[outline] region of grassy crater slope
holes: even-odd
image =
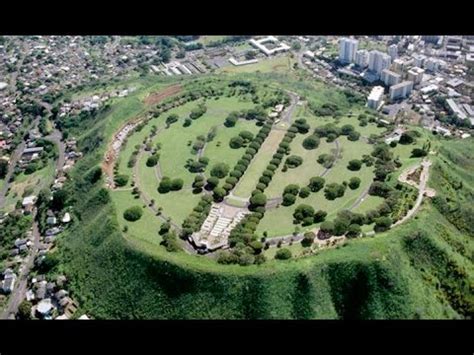
[[[418,215],[410,222],[388,233],[349,242],[344,246],[322,252],[314,256],[286,261],[270,260],[259,266],[220,265],[207,258],[180,253],[167,253],[164,248],[154,243],[138,242],[122,235],[114,205],[107,190],[103,189],[101,180],[93,182],[88,179],[89,174],[100,163],[105,143],[98,144],[98,149],[89,151],[78,163],[72,173],[72,181],[67,187],[74,200],[76,222],[60,241],[57,258],[61,261],[51,272],[63,271],[71,281],[71,289],[84,311],[98,319],[189,319],[193,318],[260,319],[346,319],[455,318],[472,317],[473,303],[472,235],[463,230],[466,214],[452,212],[453,215],[439,212],[441,208],[455,209],[452,193],[462,196],[461,206],[472,205],[472,191],[469,180],[453,193],[452,180],[443,175],[448,164],[457,164],[453,157],[463,158],[468,162],[449,172],[453,179],[464,179],[474,159],[460,152],[474,147],[473,140],[463,142],[464,146],[452,141],[443,142],[444,149],[436,156],[430,183],[446,201],[447,207],[438,201],[433,202],[425,201]],[[104,141],[103,132],[96,127],[86,137],[96,142]]]

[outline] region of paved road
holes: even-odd
[[[359,206],[364,200],[367,196],[370,188],[370,185],[369,187],[365,189],[354,203],[349,209],[349,211],[351,211]]]
[[[40,235],[38,225],[36,221],[35,221],[32,228],[33,236],[34,240],[32,248],[24,263],[22,265],[21,272],[17,280],[16,286],[10,296],[7,306],[2,314],[1,313],[0,319],[8,319],[11,314],[16,314],[19,306],[24,299],[27,287],[28,276],[31,270],[34,265],[34,261],[38,252]],[[36,208],[33,214],[34,220],[36,216]]]

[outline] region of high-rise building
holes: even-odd
[[[398,84],[391,86],[389,90],[389,95],[392,100],[400,98],[404,98],[409,96],[413,88],[413,82],[411,81],[405,81]]]
[[[420,67],[420,68],[424,65],[424,61],[425,61],[427,57],[425,55],[416,53],[412,55],[412,56],[414,60],[414,64],[416,67]]]
[[[381,105],[384,92],[384,88],[381,86],[375,86],[371,91],[368,97],[368,99],[367,106],[373,109],[377,110],[380,106]]]
[[[391,63],[391,58],[389,55],[376,50],[372,50],[369,54],[369,70],[376,72],[379,76],[381,74],[382,70],[389,68]]]
[[[397,84],[401,82],[401,75],[392,71],[388,70],[389,69],[384,69],[381,74],[381,80],[386,84],[384,85],[391,86]]]
[[[422,69],[418,67],[414,67],[410,69],[407,74],[407,78],[409,81],[413,81],[415,85],[421,83],[425,71]]]
[[[398,46],[395,44],[393,44],[388,47],[388,53],[393,61],[395,59],[398,57]]]
[[[369,52],[366,50],[359,50],[356,52],[355,59],[355,64],[363,68],[367,67],[369,63]]]
[[[346,38],[341,38],[339,42],[339,61],[343,63],[350,63],[354,62],[355,58],[355,53],[356,55],[358,45],[358,41],[354,39]]]

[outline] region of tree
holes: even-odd
[[[237,149],[242,147],[245,143],[244,139],[242,137],[238,136],[237,136],[230,139],[229,146],[233,149]]]
[[[177,122],[179,118],[180,117],[176,114],[173,114],[169,115],[166,119],[166,126],[168,127],[173,123]]]
[[[219,183],[219,179],[216,177],[211,177],[207,179],[207,184],[210,190],[214,189]]]
[[[348,186],[353,190],[357,189],[360,185],[361,181],[361,179],[357,177],[351,177]]]
[[[326,222],[321,223],[320,228],[321,231],[325,233],[331,234],[331,236],[334,232],[334,229],[335,227],[333,222],[329,221],[324,221]]]
[[[342,135],[346,135],[346,136],[350,134],[352,132],[354,132],[354,127],[352,125],[348,124],[344,125],[343,125],[340,130]]]
[[[250,198],[250,203],[252,207],[265,206],[267,202],[267,198],[266,195],[260,192],[259,192],[255,194]]]
[[[333,234],[337,236],[343,235],[347,230],[350,224],[350,220],[339,216],[332,222],[334,223],[334,227]]]
[[[302,164],[303,160],[303,158],[299,156],[295,155],[291,155],[286,159],[285,164],[286,165],[290,168],[295,168]]]
[[[136,221],[140,219],[143,213],[142,208],[139,206],[134,206],[125,210],[123,214],[124,219],[131,222]]]
[[[216,177],[220,179],[225,177],[229,172],[229,167],[227,164],[223,163],[216,163],[212,168],[210,172],[211,176]]]
[[[23,300],[19,306],[17,316],[19,320],[31,320],[32,318],[31,314],[32,306],[31,302],[24,300]]]
[[[317,176],[315,177],[310,178],[310,182],[309,182],[308,186],[312,192],[317,192],[323,188],[325,183],[325,179],[321,177]]]
[[[429,153],[426,150],[418,148],[414,148],[411,153],[411,157],[415,157],[416,158],[420,157],[424,157]]]
[[[232,111],[234,112],[229,113],[228,117],[225,120],[224,125],[227,127],[234,127],[238,119],[239,115],[240,114],[236,111]]]
[[[322,221],[324,221],[326,216],[327,216],[327,212],[322,210],[318,210],[314,215],[314,223],[324,222]]]
[[[163,235],[169,232],[170,228],[171,228],[171,224],[168,222],[163,223],[160,227],[159,234],[162,235]]]
[[[392,219],[389,217],[380,217],[376,219],[375,220],[374,232],[383,232],[388,230],[392,224]]]
[[[156,166],[159,160],[159,154],[154,154],[147,158],[146,165],[148,167],[152,167]]]
[[[326,199],[331,200],[333,200],[344,195],[345,190],[345,186],[335,183],[331,183],[325,186],[324,192]]]
[[[360,170],[361,166],[362,166],[362,162],[359,160],[356,159],[349,161],[347,168],[352,171],[356,171]]]
[[[275,255],[275,259],[282,260],[286,260],[291,258],[292,256],[292,254],[290,250],[286,248],[282,248],[278,250]]]
[[[55,191],[52,195],[51,208],[58,211],[62,210],[65,206],[68,198],[68,194],[66,190],[62,189]]]
[[[282,205],[287,206],[293,205],[295,203],[296,199],[296,195],[295,195],[288,193],[283,195]]]
[[[287,185],[284,189],[283,194],[287,194],[298,195],[299,191],[299,185],[295,184],[289,184],[291,185]]]
[[[249,244],[252,249],[253,249],[255,254],[260,254],[263,248],[263,243],[259,241],[254,241]]]
[[[356,131],[353,131],[349,133],[347,139],[350,141],[358,141],[360,137],[360,133]]]
[[[129,176],[125,174],[119,174],[114,177],[114,181],[116,185],[120,187],[124,186],[128,183],[129,179]]]
[[[178,178],[177,179],[173,179],[170,184],[170,190],[175,191],[181,190],[183,186],[184,183],[182,179]]]
[[[358,237],[361,233],[361,226],[357,224],[351,224],[348,229],[347,233],[347,237],[351,238]]]
[[[243,139],[245,143],[247,143],[254,139],[254,135],[249,131],[244,130],[239,133],[239,136]]]
[[[320,142],[319,137],[315,135],[311,135],[309,136],[303,140],[302,144],[305,149],[310,150],[315,149],[319,146]]]
[[[300,189],[299,197],[304,198],[308,197],[310,195],[311,191],[309,187],[304,187]]]
[[[6,177],[8,170],[8,162],[4,159],[0,159],[0,179],[4,179]]]
[[[168,252],[176,252],[181,250],[181,246],[180,245],[175,231],[171,231],[163,235],[163,240],[162,242]]]
[[[315,213],[314,208],[311,206],[304,204],[300,204],[295,210],[293,214],[293,216],[297,221],[301,221],[306,218],[309,217],[313,218]]]
[[[171,189],[171,179],[168,177],[163,177],[159,184],[158,191],[158,192],[162,193],[166,193],[170,191]]]
[[[307,232],[304,234],[304,238],[302,241],[302,246],[305,247],[310,247],[313,243],[315,238],[315,234],[312,232]]]
[[[192,124],[192,120],[189,118],[185,118],[183,125],[183,127],[188,127]]]
[[[213,196],[215,201],[218,202],[222,201],[226,195],[226,190],[220,187],[215,187],[213,191]]]
[[[406,145],[414,143],[416,140],[417,132],[415,131],[407,131],[403,133],[402,133],[401,137],[400,135],[399,143],[403,145]]]

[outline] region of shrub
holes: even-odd
[[[325,179],[321,177],[317,176],[311,178],[309,183],[308,185],[309,189],[313,192],[317,192],[323,188],[325,183]]]
[[[326,212],[322,210],[319,210],[315,213],[314,218],[314,223],[324,222],[322,221],[324,221],[326,216],[327,216],[327,212]]]
[[[349,161],[347,168],[352,171],[356,171],[360,170],[360,169],[362,165],[362,161],[354,159],[354,160]]]
[[[284,189],[283,194],[288,194],[288,193],[296,196],[297,195],[298,195],[300,187],[296,184],[289,184],[291,185],[287,185]]]
[[[283,197],[282,205],[287,206],[293,205],[294,204],[296,200],[296,196],[292,194],[288,193],[286,194],[284,194]]]
[[[359,236],[361,233],[361,226],[357,224],[351,224],[348,229],[347,234],[348,237],[353,238]]]
[[[361,181],[361,179],[357,177],[351,177],[348,186],[353,190],[357,189],[360,185]]]
[[[302,144],[305,149],[309,150],[316,149],[319,145],[320,141],[317,135],[311,135],[303,140]]]
[[[225,182],[227,183],[235,186],[235,185],[238,181],[239,180],[235,177],[229,177],[227,178],[226,178]]]
[[[286,165],[290,168],[295,168],[301,165],[303,161],[303,159],[299,156],[293,155],[291,156],[290,156],[286,159],[285,164]]]
[[[239,178],[244,174],[240,171],[238,170],[234,170],[232,171],[231,171],[229,175],[232,177]]]
[[[256,186],[256,189],[261,191],[263,192],[267,186],[266,184],[262,183],[259,182]]]
[[[149,157],[148,158],[146,162],[146,166],[148,167],[152,167],[156,166],[159,160],[159,154],[154,154]]]
[[[128,221],[133,222],[139,220],[143,214],[142,207],[138,206],[134,206],[125,210],[123,214],[124,219]]]
[[[172,191],[177,191],[182,189],[184,183],[182,179],[178,178],[176,179],[174,179],[171,181],[170,188]]]
[[[116,185],[120,187],[124,186],[128,183],[129,177],[128,175],[123,174],[119,174],[114,177],[114,181]]]
[[[219,179],[216,177],[211,177],[207,179],[207,184],[209,188],[210,189],[214,189],[219,183]]]
[[[414,148],[411,153],[411,157],[416,157],[414,158],[423,157],[427,156],[428,152],[426,150],[418,148]]]
[[[333,200],[344,195],[345,190],[345,186],[335,183],[331,183],[325,186],[324,192],[326,199],[331,200]]]
[[[220,179],[225,177],[228,173],[229,171],[229,167],[227,164],[223,163],[218,163],[214,165],[211,170],[210,173],[211,176],[216,177]]]
[[[293,214],[293,216],[297,221],[301,221],[305,218],[309,217],[313,218],[315,213],[314,208],[311,206],[304,204],[300,204],[295,210]]]
[[[163,177],[159,184],[158,191],[158,192],[162,193],[166,193],[170,191],[171,189],[171,179],[168,177]]]
[[[310,247],[313,243],[315,238],[315,234],[312,232],[306,232],[304,235],[304,240],[303,238],[302,243],[303,247]]]
[[[241,148],[244,144],[244,140],[239,136],[231,138],[229,145],[232,149],[236,149]]]
[[[304,198],[308,197],[310,195],[311,191],[309,187],[305,187],[301,188],[301,189],[299,193],[299,197]]]
[[[374,232],[383,232],[389,229],[392,224],[392,219],[389,217],[380,217],[376,219],[375,220]]]
[[[325,233],[327,233],[332,235],[334,232],[334,223],[330,221],[324,221],[326,222],[322,222],[320,226],[320,230]]]
[[[282,248],[278,250],[275,255],[275,259],[282,260],[286,260],[291,258],[292,256],[292,254],[290,250],[286,248]]]
[[[253,207],[264,206],[265,206],[267,202],[267,198],[266,195],[260,192],[256,193],[250,198],[250,203]]]
[[[223,188],[219,187],[215,187],[213,191],[213,197],[216,202],[220,202],[223,200],[227,193]]]
[[[245,142],[249,142],[253,140],[254,139],[254,135],[251,132],[247,131],[241,131],[239,134],[239,135]]]
[[[350,141],[358,141],[360,137],[360,133],[355,131],[351,131],[353,132],[350,132],[347,138]]]
[[[268,164],[270,165],[267,165],[266,169],[271,171],[275,171],[277,168],[277,166],[273,164]]]
[[[169,115],[166,119],[166,126],[168,127],[173,123],[177,122],[179,118],[179,116],[175,114],[173,114]]]

